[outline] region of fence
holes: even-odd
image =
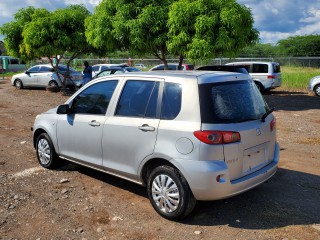
[[[193,63],[196,67],[204,65],[223,65],[227,63],[237,61],[241,62],[248,61],[270,61],[279,62],[281,66],[309,67],[318,68],[320,67],[320,57],[266,57],[264,58],[218,58],[212,59],[208,61],[198,61],[197,63]],[[73,63],[73,67],[82,67],[84,61],[88,61],[92,65],[106,63],[110,64],[114,63],[117,64],[124,63],[128,63],[128,59],[118,58],[120,59],[112,58],[104,58],[100,59],[75,59]],[[159,59],[132,59],[133,65],[138,64],[143,64],[149,68],[162,63]],[[179,59],[167,59],[168,63],[178,63]],[[193,64],[187,58],[183,62]]]
[[[279,62],[281,66],[285,66],[306,67],[320,68],[320,57],[267,57],[263,58],[216,58],[206,61],[199,61],[196,63],[194,63],[185,58],[184,63],[189,63],[193,64],[197,67],[205,65],[223,65],[230,62],[240,61],[270,61]],[[108,64],[113,64],[128,63],[129,58],[105,58],[95,59],[76,59],[72,61],[71,67],[79,69],[82,69],[83,65],[83,61],[88,61],[90,65],[101,64],[105,63]],[[144,64],[147,68],[147,69],[162,63],[159,59],[140,59],[131,59],[133,65],[138,64]],[[47,63],[49,62],[45,59],[35,61],[31,63],[30,62],[30,66]],[[25,70],[26,65],[10,64],[10,67],[20,67],[19,69],[15,69],[14,71]],[[167,59],[168,63],[178,63],[179,59]],[[62,59],[61,63],[66,65],[67,59]],[[11,69],[6,70],[10,71]]]

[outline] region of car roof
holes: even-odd
[[[278,62],[262,61],[247,61],[243,62],[230,62],[225,65],[232,64],[279,64]]]
[[[214,82],[232,81],[239,80],[250,80],[252,79],[245,74],[234,72],[212,71],[190,70],[192,71],[168,71],[164,71],[132,72],[127,73],[123,74],[112,75],[103,77],[97,79],[101,80],[111,78],[118,77],[116,78],[123,77],[128,78],[133,77],[137,77],[141,78],[146,77],[152,77],[165,79],[190,79],[197,80],[199,84]]]

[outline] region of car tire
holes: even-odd
[[[316,85],[314,88],[314,92],[316,96],[320,97],[320,84]]]
[[[261,93],[265,91],[263,85],[259,82],[255,82],[256,85],[258,89]]]
[[[41,166],[48,169],[53,169],[57,167],[59,162],[59,158],[55,151],[53,144],[48,134],[46,133],[41,133],[38,137],[36,141],[36,150],[37,158]]]
[[[20,79],[16,79],[14,83],[14,85],[16,88],[17,89],[23,89],[23,84],[21,80]]]
[[[170,220],[177,220],[187,216],[187,215],[191,213],[195,206],[196,200],[193,195],[186,180],[180,173],[177,169],[169,166],[159,166],[152,171],[148,180],[147,186],[148,196],[151,203],[154,209],[163,217]]]
[[[48,85],[50,87],[54,87],[59,88],[58,83],[56,81],[52,80],[51,80]]]

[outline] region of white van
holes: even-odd
[[[247,70],[253,79],[255,83],[260,90],[261,92],[270,90],[281,86],[281,75],[280,64],[276,62],[232,62],[225,65],[240,65],[247,69]]]

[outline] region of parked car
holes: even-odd
[[[105,172],[147,187],[149,199],[154,209],[163,217],[172,220],[183,218],[192,211],[197,200],[213,200],[226,198],[242,193],[263,183],[275,174],[279,159],[279,146],[276,140],[276,120],[251,78],[246,75],[238,73],[191,71],[167,71],[163,72],[150,72],[128,73],[99,78],[88,83],[72,96],[64,104],[37,116],[33,126],[33,141],[40,166],[51,169],[60,164],[63,159]]]
[[[140,72],[141,70],[137,68],[133,67],[120,67],[114,66],[116,67],[111,67],[108,69],[102,71],[94,76],[93,79],[99,78],[105,76],[107,76],[113,74],[117,74],[131,72]]]
[[[113,67],[128,67],[128,65],[123,63],[119,64],[97,64],[92,66],[92,77],[93,77],[97,74],[105,70],[107,70]]]
[[[262,92],[270,90],[281,86],[281,73],[280,64],[276,62],[232,62],[225,65],[232,65],[236,66],[240,65],[246,68],[249,73],[252,77],[257,86]]]
[[[37,65],[30,68],[23,73],[17,74],[12,76],[11,81],[12,85],[16,87],[17,89],[21,89],[25,87],[41,87],[54,86],[61,87],[62,83],[59,79],[53,68],[49,63],[44,65]],[[83,80],[82,73],[72,68],[69,68],[69,75],[66,80],[66,87],[74,87],[78,88],[82,86]],[[67,66],[63,65],[59,65],[58,70],[62,81],[64,79],[64,75],[66,75],[67,70]]]
[[[182,64],[182,69],[180,70],[194,70],[194,66],[191,64]],[[164,70],[164,64],[161,64],[153,67],[148,71],[153,71]],[[168,63],[168,70],[178,70],[178,64],[174,63]]]
[[[310,92],[314,92],[315,95],[320,97],[320,76],[316,76],[312,78],[311,78],[309,82],[308,89]]]
[[[214,71],[222,71],[237,72],[245,74],[249,74],[247,70],[244,66],[238,65],[240,66],[230,65],[209,65],[205,66],[202,66],[197,68],[196,70]]]
[[[142,70],[146,68],[146,66],[144,64],[140,63],[138,64],[136,64],[133,66]]]

